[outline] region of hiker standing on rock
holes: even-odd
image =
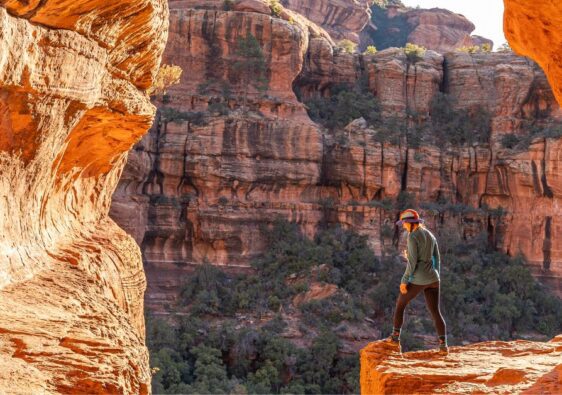
[[[401,329],[404,319],[404,311],[410,301],[423,291],[427,307],[431,314],[439,337],[439,351],[447,354],[448,350],[446,335],[446,325],[440,311],[440,256],[437,241],[434,235],[423,225],[423,221],[415,210],[409,209],[400,213],[400,220],[396,222],[396,226],[401,226],[408,231],[407,244],[407,250],[404,251],[404,255],[407,260],[407,266],[400,285],[400,293],[396,303],[393,327],[393,334],[386,340],[399,346]]]

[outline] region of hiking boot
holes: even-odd
[[[397,351],[401,353],[402,351],[400,342],[399,338],[393,335],[392,335],[388,337],[383,341],[392,347],[397,349]]]
[[[440,354],[444,354],[445,355],[449,353],[449,349],[446,341],[440,339],[439,344],[439,346],[438,350]]]

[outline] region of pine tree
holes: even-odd
[[[240,58],[233,65],[233,69],[240,73],[243,90],[243,108],[246,109],[247,103],[247,99],[250,87],[253,87],[261,92],[265,92],[268,88],[269,84],[269,80],[267,76],[267,66],[264,55],[259,42],[256,37],[249,32],[246,37],[238,37],[235,55]]]

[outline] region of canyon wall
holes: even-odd
[[[146,283],[139,247],[108,215],[111,198],[125,164],[128,150],[151,125],[155,111],[145,90],[152,84],[167,37],[168,11],[166,2],[161,0],[119,0],[108,3],[88,0],[45,0],[41,1],[0,1],[0,190],[1,246],[0,273],[0,393],[150,393],[150,372],[144,338],[143,297]]]
[[[523,135],[528,121],[541,123],[561,118],[561,113],[543,72],[532,61],[509,53],[476,54],[454,53],[443,55],[428,50],[418,62],[412,64],[401,49],[389,49],[370,56],[348,54],[335,49],[325,31],[283,9],[277,17],[268,9],[239,2],[229,11],[199,3],[177,1],[171,3],[170,35],[163,62],[180,65],[186,71],[180,84],[169,89],[151,131],[130,151],[128,162],[112,201],[111,216],[140,243],[149,280],[147,301],[152,309],[162,311],[167,303],[172,303],[192,264],[207,262],[242,271],[265,247],[264,229],[276,216],[298,222],[311,237],[319,225],[341,224],[369,236],[370,244],[379,255],[395,244],[397,237],[392,225],[398,212],[380,203],[389,199],[394,202],[407,191],[420,204],[446,201],[473,209],[471,213],[458,214],[438,208],[422,210],[432,228],[456,227],[463,237],[474,237],[487,230],[491,245],[514,256],[521,252],[528,258],[536,275],[560,294],[562,252],[553,241],[562,233],[556,214],[561,198],[557,139],[535,139],[526,150],[505,149],[500,142],[505,134]],[[429,120],[432,100],[439,94],[446,94],[455,109],[485,108],[490,112],[492,132],[490,142],[461,147],[432,143],[409,147],[403,139],[380,141],[381,131],[359,120],[342,129],[329,131],[311,121],[302,102],[319,95],[329,96],[337,84],[361,84],[378,98],[383,113],[407,122],[413,115]],[[249,32],[256,37],[264,53],[269,84],[264,92],[245,85],[238,69],[237,41]],[[494,214],[501,207],[506,215]],[[396,132],[405,126],[395,126]]]

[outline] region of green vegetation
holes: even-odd
[[[380,120],[380,107],[378,102],[372,93],[358,88],[354,88],[344,85],[332,87],[331,97],[321,97],[313,98],[305,102],[308,108],[308,113],[312,120],[321,124],[330,129],[343,128],[350,122],[355,119],[362,117],[369,123],[373,124]]]
[[[233,63],[232,68],[239,74],[241,86],[243,87],[243,105],[246,109],[249,90],[252,87],[263,93],[268,90],[269,82],[267,64],[260,44],[256,37],[249,32],[246,37],[238,37],[237,43],[236,54],[239,59]]]
[[[562,137],[562,122],[556,121],[549,121],[551,122],[540,124],[542,123],[537,122],[523,126],[524,134],[519,135],[513,134],[507,134],[502,136],[501,143],[504,148],[519,150],[526,150],[534,139],[550,139],[548,138],[557,139]]]
[[[457,51],[471,54],[482,53],[489,53],[492,51],[492,47],[490,44],[486,43],[479,46],[477,45],[469,46],[465,46],[458,48],[457,47]]]
[[[158,110],[162,121],[166,123],[169,122],[177,123],[188,122],[192,123],[196,125],[205,125],[205,114],[202,112],[187,112],[181,111],[177,109],[169,107],[163,107]]]
[[[491,130],[491,117],[488,111],[481,107],[470,109],[457,109],[453,99],[445,94],[439,93],[434,99],[431,104],[430,112],[431,120],[431,128],[434,133],[435,140],[439,142],[447,142],[455,146],[459,146],[476,143],[485,143],[489,141]]]
[[[234,0],[224,0],[223,3],[223,10],[228,11],[232,10],[232,8],[234,4]]]
[[[500,52],[513,52],[512,48],[510,47],[509,43],[506,42],[500,46],[497,51]]]
[[[337,48],[341,49],[342,50],[346,53],[352,54],[356,52],[357,46],[357,44],[352,41],[348,39],[343,39],[337,43]]]
[[[397,289],[404,268],[396,252],[377,259],[368,247],[365,238],[339,228],[323,229],[313,240],[304,236],[296,224],[277,220],[267,234],[269,247],[264,255],[253,262],[254,274],[230,275],[211,265],[203,265],[187,280],[177,309],[183,313],[172,324],[147,316],[147,341],[151,354],[151,366],[157,371],[153,378],[153,393],[356,393],[358,389],[358,356],[342,356],[338,333],[349,326],[360,325],[366,317],[374,320],[374,327],[389,333]],[[511,258],[487,248],[487,236],[485,232],[473,240],[463,240],[455,229],[443,228],[438,233],[442,256],[442,306],[449,330],[451,344],[492,339],[512,339],[521,336],[550,336],[562,330],[562,303],[533,278],[521,257]],[[402,341],[405,349],[417,349],[425,347],[415,335],[434,333],[432,322],[423,305],[423,297],[413,303],[419,314],[407,317]],[[337,285],[338,292],[324,300],[312,300],[297,307],[292,304],[293,297],[308,290],[312,281]],[[298,329],[306,336],[313,336],[309,348],[299,348],[281,335],[287,327],[281,311],[299,319]],[[443,210],[455,210],[454,206],[444,201],[439,203]],[[488,211],[501,217],[502,210]],[[394,227],[383,230],[391,236]],[[240,314],[244,315],[243,322],[236,319]]]
[[[373,55],[377,53],[377,48],[374,46],[369,44],[363,53],[363,55]]]
[[[279,2],[279,0],[269,0],[269,5],[271,12],[273,16],[280,17],[283,9],[282,5]]]
[[[414,64],[422,60],[423,60],[424,57],[426,53],[426,49],[425,47],[410,43],[407,43],[403,49],[405,55],[409,63]]]

